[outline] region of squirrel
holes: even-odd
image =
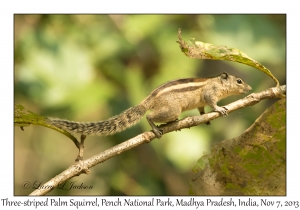
[[[160,86],[154,90],[139,104],[126,110],[120,114],[103,121],[93,122],[77,122],[53,118],[45,118],[52,125],[70,132],[85,135],[112,135],[118,132],[120,132],[134,125],[149,111],[151,112],[145,116],[151,128],[157,138],[160,138],[163,133],[153,122],[166,123],[176,121],[182,112],[197,108],[201,114],[204,114],[204,107],[208,105],[223,116],[227,116],[227,107],[219,107],[217,104],[218,101],[231,95],[240,94],[244,94],[250,91],[252,88],[241,79],[225,72],[216,77],[198,78],[187,78],[170,81]],[[210,125],[210,122],[205,123]]]

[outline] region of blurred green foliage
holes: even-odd
[[[15,63],[14,98],[16,103],[22,104],[25,108],[41,115],[63,118],[79,121],[92,121],[103,120],[141,102],[154,88],[167,81],[179,78],[211,76],[224,71],[241,77],[258,92],[274,85],[274,81],[262,73],[249,66],[231,62],[190,59],[182,53],[177,42],[177,29],[182,27],[183,39],[187,40],[193,38],[200,41],[237,48],[267,67],[282,84],[286,84],[286,45],[286,15],[280,15],[14,15],[14,59]],[[209,153],[211,145],[228,138],[232,138],[243,132],[273,101],[264,101],[252,107],[248,107],[237,112],[231,113],[229,117],[212,121],[211,127],[204,125],[168,134],[148,144],[137,147],[92,168],[90,174],[73,178],[67,185],[73,182],[94,187],[89,190],[73,190],[55,189],[48,195],[187,195],[191,176],[191,168],[204,153]],[[77,150],[71,141],[61,134],[45,128],[29,126],[23,131],[16,127],[15,131],[14,154],[15,175],[14,190],[15,195],[26,195],[33,191],[33,187],[45,182],[68,167],[76,158]],[[142,132],[151,129],[144,118],[139,124],[121,133],[107,137],[88,137],[85,144],[85,157],[89,157]],[[241,97],[235,96],[224,100],[219,104],[226,104]],[[24,181],[28,181],[33,185],[28,190],[23,187]],[[181,116],[196,115],[198,111],[190,111]]]

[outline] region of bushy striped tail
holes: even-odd
[[[112,135],[118,132],[120,132],[136,124],[145,114],[148,110],[141,104],[130,108],[126,110],[120,114],[103,121],[93,122],[77,122],[66,120],[55,118],[47,118],[47,121],[52,125],[65,130],[69,131],[70,133],[74,133],[86,135],[101,135],[105,136],[108,135]]]

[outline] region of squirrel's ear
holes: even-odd
[[[228,77],[228,73],[227,72],[223,72],[221,75],[221,79],[227,79]]]

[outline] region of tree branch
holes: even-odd
[[[141,144],[150,142],[156,138],[153,132],[149,131],[141,134],[135,137],[115,146],[100,153],[88,159],[84,160],[79,160],[77,161],[67,169],[61,173],[50,180],[37,190],[33,191],[30,195],[44,195],[68,180],[75,176],[79,176],[82,172],[88,174],[90,168],[113,157],[133,148],[138,146]],[[247,106],[251,106],[256,104],[262,100],[267,99],[276,98],[280,98],[285,97],[286,91],[286,85],[282,85],[284,86],[270,88],[261,92],[257,93],[253,93],[244,98],[229,104],[225,106],[227,107],[229,113]],[[218,112],[211,112],[203,115],[183,118],[182,120],[176,121],[159,126],[163,131],[164,134],[174,131],[199,125],[205,123],[221,116]]]

